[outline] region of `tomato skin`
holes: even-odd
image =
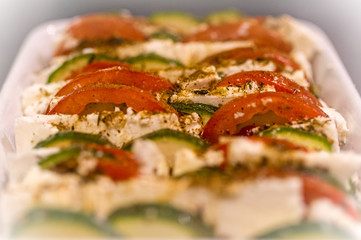
[[[135,27],[135,23],[137,19],[128,17],[124,17],[110,14],[92,14],[75,18],[70,24],[70,25],[66,31],[66,34],[72,38],[76,39],[80,42],[84,40],[92,40],[118,38],[124,39],[132,41],[144,41],[146,38],[145,34],[139,30]],[[66,40],[59,43],[59,45],[54,54],[56,56],[67,54],[74,49],[69,49],[66,45]]]
[[[79,17],[73,20],[70,26],[66,32],[74,38],[79,40],[90,39],[88,40],[97,39],[108,39],[113,37],[117,37],[129,40],[137,41],[141,41],[145,40],[145,36],[142,32],[135,28],[134,23],[135,20],[131,18],[108,14],[92,14]]]
[[[139,168],[139,164],[134,158],[131,152],[128,152],[120,149],[104,146],[92,144],[87,146],[89,149],[98,150],[104,153],[109,153],[113,155],[116,159],[111,159],[106,157],[102,157],[98,159],[97,169],[101,171],[106,175],[115,181],[123,180],[131,178],[137,176]]]
[[[134,177],[138,174],[139,165],[130,152],[128,152],[118,149],[114,149],[110,150],[105,150],[105,152],[109,152],[115,156],[117,160],[104,159],[100,159],[98,162],[98,166],[97,164],[98,169],[102,170],[104,174],[115,180],[115,181],[120,180],[128,179]]]
[[[346,194],[337,188],[326,181],[314,175],[308,173],[300,172],[293,170],[283,169],[265,168],[252,173],[247,175],[249,177],[253,176],[265,178],[270,177],[278,177],[282,178],[295,177],[300,179],[302,184],[302,191],[304,203],[309,206],[313,201],[320,199],[328,199],[336,205],[341,207],[353,218],[358,221],[360,221],[360,216],[358,211],[348,200]]]
[[[293,71],[300,69],[300,66],[287,54],[274,48],[266,47],[242,47],[233,49],[218,53],[214,55],[210,56],[206,58],[201,62],[214,65],[224,62],[222,61],[233,60],[240,61],[250,59],[258,59],[263,58],[272,60],[277,66],[278,71],[284,69],[282,68],[287,68]]]
[[[176,112],[175,110],[165,103],[159,101],[150,93],[134,87],[130,87],[122,85],[116,85],[96,85],[89,87],[85,87],[69,94],[63,97],[50,111],[49,107],[46,113],[47,115],[55,114],[80,114],[88,103],[112,103],[119,104],[126,103],[128,107],[132,107],[136,111],[166,111]]]
[[[93,62],[87,65],[82,68],[75,71],[69,76],[65,79],[67,80],[72,79],[81,74],[83,74],[95,72],[102,69],[114,67],[120,67],[124,69],[130,69],[131,67],[129,64],[116,61],[101,61],[97,62]]]
[[[206,125],[203,132],[202,137],[206,139],[211,143],[215,143],[218,141],[218,137],[224,135],[233,135],[237,133],[237,125],[245,122],[257,114],[264,114],[270,111],[274,112],[276,115],[285,119],[289,122],[309,119],[319,117],[317,116],[328,117],[318,106],[310,104],[297,96],[281,92],[263,92],[265,93],[252,94],[245,97],[241,97],[233,100],[224,105],[215,112]]]
[[[205,29],[185,37],[184,42],[201,41],[221,41],[244,40],[252,40],[256,45],[263,46],[267,46],[272,47],[284,52],[291,52],[292,47],[289,43],[285,42],[279,34],[275,31],[267,28],[261,25],[260,21],[256,19],[248,19],[233,23],[227,23],[219,25],[211,25]]]
[[[308,152],[307,148],[295,144],[287,140],[265,137],[256,136],[249,137],[249,139],[253,141],[262,142],[269,146],[275,146],[279,148],[281,148],[285,150],[292,150]]]
[[[301,178],[303,183],[304,200],[307,205],[311,204],[315,200],[322,198],[326,198],[331,200],[335,204],[343,207],[346,212],[357,221],[360,221],[360,217],[358,212],[356,208],[349,203],[343,192],[330,184],[316,177],[309,175],[303,174]]]
[[[153,75],[146,73],[132,71],[118,67],[114,67],[96,71],[90,73],[82,74],[72,80],[61,89],[57,92],[56,96],[63,96],[80,89],[86,87],[96,84],[124,84],[122,85],[137,87],[137,88],[149,91],[157,92],[165,90],[171,90],[175,88],[169,81],[158,76]]]
[[[216,87],[237,86],[242,86],[246,84],[250,81],[256,81],[258,84],[258,86],[265,85],[269,85],[274,86],[277,92],[283,92],[296,95],[313,105],[321,106],[321,105],[317,98],[313,95],[307,90],[288,78],[279,73],[274,72],[260,71],[243,71],[245,72],[240,72],[229,76],[225,78],[216,85]]]

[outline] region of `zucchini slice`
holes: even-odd
[[[246,17],[236,9],[226,9],[220,11],[214,12],[210,14],[206,17],[205,21],[210,24],[215,25],[226,23],[230,23],[238,21],[243,18]]]
[[[181,41],[181,37],[167,30],[163,29],[161,30],[160,30],[151,34],[150,37],[150,38],[155,39],[162,39],[164,40],[169,39],[173,41],[173,42],[177,42]]]
[[[278,229],[262,235],[255,238],[259,239],[353,239],[351,235],[336,227],[332,225],[327,223],[309,222],[305,222],[295,225],[288,226]]]
[[[197,20],[191,15],[183,12],[173,11],[167,11],[163,12],[159,12],[155,13],[151,16],[151,21],[154,23],[167,28],[173,29],[178,32],[182,34],[185,34],[189,33],[190,29],[191,29],[195,27],[199,24]]]
[[[103,136],[99,135],[85,133],[72,131],[62,131],[55,134],[48,137],[48,138],[44,140],[39,142],[35,147],[35,148],[56,147],[65,148],[63,147],[68,147],[75,143],[91,143],[99,145],[106,145],[113,146],[113,144],[107,139]]]
[[[154,204],[142,204],[134,205],[129,207],[121,208],[115,211],[108,217],[108,221],[113,224],[113,227],[122,235],[128,238],[151,238],[155,239],[160,238],[198,238],[200,237],[205,238],[213,236],[213,230],[209,227],[205,225],[200,217],[164,204]]]
[[[166,58],[158,55],[154,53],[144,53],[146,54],[141,54],[136,56],[123,59],[122,61],[131,64],[133,67],[142,71],[147,71],[163,69],[173,67],[184,67],[184,65],[180,62],[176,60]]]
[[[61,66],[51,73],[49,77],[48,78],[48,82],[46,83],[51,83],[65,80],[67,76],[69,76],[75,71],[93,62],[100,61],[118,61],[103,54],[98,54],[90,53],[88,54],[84,54],[76,56],[71,59],[64,62]]]
[[[154,131],[139,138],[144,139],[153,140],[164,153],[173,154],[175,150],[183,148],[190,148],[197,151],[202,151],[209,147],[209,144],[202,139],[196,137],[192,135],[174,130],[170,129],[160,129],[162,130]],[[132,150],[133,143],[136,139],[124,145],[123,150]]]
[[[175,156],[175,152],[180,149],[185,148],[191,149],[197,152],[201,152],[205,150],[209,147],[208,143],[201,139],[186,133],[181,132],[169,129],[163,129],[150,133],[139,138],[143,139],[147,139],[153,141],[166,158],[168,162],[172,164],[174,161]],[[123,150],[132,150],[133,144],[136,139],[124,145]]]
[[[90,216],[82,213],[68,211],[59,209],[43,208],[36,208],[27,213],[20,223],[15,226],[13,233],[14,236],[19,237],[23,237],[35,239],[40,238],[60,238],[64,239],[69,238],[94,238],[117,237],[121,236],[110,226],[104,222],[97,221]]]
[[[265,131],[260,134],[262,136],[266,136],[287,140],[301,146],[303,146],[310,150],[323,151],[333,152],[332,151],[332,146],[330,142],[324,137],[304,130],[288,127],[275,127],[277,128],[272,128]]]
[[[69,167],[71,168],[71,165],[72,165],[73,169],[76,164],[71,164],[70,165],[69,162],[75,162],[79,155],[81,151],[81,147],[69,147],[71,148],[66,148],[61,150],[58,152],[48,156],[40,161],[39,161],[38,165],[42,168],[45,169],[49,169],[68,162]]]
[[[206,104],[200,103],[188,103],[175,102],[171,103],[168,103],[179,112],[189,114],[193,114],[191,113],[195,112],[200,115],[202,119],[203,125],[205,125],[214,113],[214,112],[218,110],[218,108],[214,106]]]

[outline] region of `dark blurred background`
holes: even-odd
[[[295,17],[313,22],[324,30],[331,40],[335,47],[359,92],[361,92],[361,63],[360,59],[361,53],[361,0],[222,0],[216,1],[204,0],[86,0],[0,0],[0,27],[1,31],[0,38],[0,87],[4,81],[26,35],[35,27],[46,21],[71,17],[76,15],[102,11],[108,11],[123,8],[129,9],[135,15],[148,15],[155,11],[176,9],[199,15],[204,15],[214,10],[233,7],[237,8],[250,15],[272,15],[289,14]]]

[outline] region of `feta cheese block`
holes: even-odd
[[[185,117],[181,120],[175,114],[169,113],[154,113],[142,112],[136,113],[132,110],[128,109],[127,113],[120,112],[105,112],[97,114],[91,114],[82,116],[76,115],[37,115],[30,117],[21,117],[16,122],[15,131],[17,151],[21,152],[29,149],[37,143],[50,135],[62,130],[71,130],[88,133],[100,134],[108,138],[114,144],[120,147],[125,143],[135,138],[156,130],[164,128],[168,128],[178,130],[182,130],[182,125],[181,121],[187,121],[194,124],[192,128],[189,123],[184,129],[193,134],[199,134],[201,126],[199,118],[195,119],[191,117]]]

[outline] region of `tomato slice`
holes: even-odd
[[[150,93],[134,87],[130,87],[122,85],[114,85],[94,85],[90,87],[86,87],[72,92],[61,99],[52,109],[48,108],[46,114],[78,114],[82,112],[88,103],[108,103],[121,104],[125,103],[128,107],[132,107],[136,111],[166,111],[164,110],[175,112],[175,110],[168,105],[158,100]]]
[[[80,41],[85,40],[95,40],[102,39],[119,38],[134,41],[142,41],[146,39],[146,37],[143,32],[136,28],[135,24],[137,20],[135,18],[127,17],[123,17],[118,15],[110,14],[93,14],[75,18],[70,24],[70,25],[66,31],[68,35]],[[66,47],[65,40],[59,44],[59,48],[55,51],[55,55],[60,55],[65,54],[70,50]]]
[[[243,71],[245,72],[240,72],[229,76],[225,78],[216,85],[217,87],[236,86],[242,86],[246,84],[250,81],[254,81],[257,82],[258,86],[265,85],[269,85],[274,86],[277,92],[284,92],[296,95],[303,99],[311,104],[318,105],[316,106],[321,106],[321,105],[317,98],[307,90],[299,85],[295,82],[291,80],[279,73],[274,72],[260,71]]]
[[[104,153],[110,153],[116,158],[114,159],[104,156],[99,158],[97,168],[103,172],[103,173],[111,178],[115,181],[128,179],[134,177],[138,174],[139,165],[137,161],[136,161],[131,153],[123,150],[104,146],[97,145],[93,145],[89,147],[92,149],[99,150]]]
[[[116,15],[110,14],[93,14],[89,15],[83,16],[77,18],[72,21],[68,29],[67,28],[67,33],[73,37],[79,40],[90,39],[88,40],[97,39],[107,39],[115,37],[136,41],[140,41],[145,40],[145,35],[141,31],[136,28],[134,23],[135,19],[128,17],[124,17]]]
[[[292,71],[300,69],[300,66],[287,54],[274,48],[266,47],[243,47],[239,48],[233,49],[218,53],[214,55],[210,56],[203,60],[204,63],[213,64],[213,65],[221,63],[227,60],[233,60],[240,61],[250,59],[269,59],[273,61],[277,65],[277,69],[282,70],[286,68]]]
[[[265,137],[255,136],[249,137],[250,140],[255,141],[262,142],[269,146],[273,146],[283,150],[295,150],[307,152],[308,151],[307,148],[304,147],[293,143],[289,141],[284,139],[280,139]]]
[[[326,198],[331,200],[335,204],[340,206],[344,208],[347,213],[356,220],[360,220],[359,214],[356,208],[351,205],[347,200],[344,193],[340,190],[328,183],[324,181],[319,178],[309,175],[304,174],[301,176],[303,184],[304,200],[306,204],[310,204],[315,200],[322,198]]]
[[[302,183],[302,188],[304,201],[306,205],[310,205],[313,201],[324,198],[328,199],[335,204],[340,206],[352,217],[359,222],[360,218],[358,211],[348,200],[346,194],[331,184],[327,182],[319,177],[312,175],[308,173],[300,172],[293,170],[285,169],[265,168],[252,173],[246,177],[258,176],[256,177],[278,177],[283,178],[292,177],[296,177],[300,179]]]
[[[130,64],[120,62],[116,61],[101,61],[97,62],[93,62],[75,71],[65,79],[67,80],[72,79],[81,74],[92,73],[90,72],[95,72],[102,69],[114,67],[120,67],[124,69],[129,69],[131,68]]]
[[[233,23],[227,23],[219,25],[210,25],[205,29],[185,37],[184,42],[199,41],[221,41],[244,40],[252,40],[256,45],[273,47],[280,50],[284,52],[289,52],[292,50],[292,46],[288,43],[284,41],[280,35],[275,31],[267,28],[261,25],[260,21],[256,19],[246,19],[241,21]]]
[[[155,92],[174,89],[174,86],[167,80],[163,78],[146,73],[138,72],[133,71],[119,67],[115,67],[111,68],[108,68],[85,74],[80,75],[72,80],[57,92],[56,96],[63,96],[80,89],[86,87],[91,86],[95,84],[121,84],[129,86],[133,86],[145,90]]]
[[[282,92],[263,92],[265,93],[252,94],[245,97],[241,97],[233,100],[224,105],[215,112],[206,125],[203,132],[202,137],[209,140],[211,144],[218,142],[218,137],[224,135],[232,135],[237,134],[239,130],[239,126],[254,118],[255,114],[258,117],[263,119],[264,123],[277,123],[278,119],[274,120],[272,118],[279,118],[285,121],[282,123],[309,119],[319,117],[317,116],[328,117],[317,105],[313,105],[298,96]],[[267,114],[271,112],[274,116],[271,118],[262,117],[262,114]]]

